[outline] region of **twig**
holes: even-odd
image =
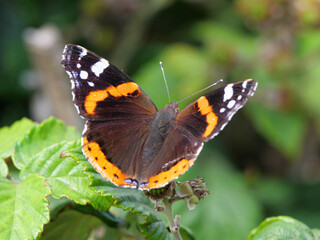
[[[172,204],[167,197],[164,197],[163,200],[164,208],[164,212],[168,220],[169,226],[172,234],[175,240],[182,240],[182,238],[179,231],[179,222],[180,216],[176,216],[174,219],[172,209]]]

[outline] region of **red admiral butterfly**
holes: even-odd
[[[82,47],[70,44],[65,46],[62,58],[62,64],[71,79],[71,85],[73,100],[79,114],[87,120],[82,134],[82,151],[93,166],[102,176],[116,185],[124,187],[132,187],[144,190],[162,187],[185,172],[192,166],[203,146],[203,142],[210,140],[222,130],[232,117],[246,102],[248,98],[253,95],[258,83],[251,79],[231,84],[214,90],[203,96],[180,111],[176,102],[170,103],[159,111],[151,100],[133,80],[122,71],[104,59]]]

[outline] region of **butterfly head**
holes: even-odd
[[[178,107],[178,102],[174,101],[175,102],[172,102],[168,104],[162,109],[159,111],[162,111],[168,114],[168,115],[174,117],[175,119],[177,115],[180,111]]]

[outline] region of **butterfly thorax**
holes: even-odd
[[[167,105],[162,109],[157,112],[154,116],[149,128],[151,133],[157,134],[162,136],[165,137],[172,126],[172,122],[175,120],[179,110],[176,102],[174,102]]]
[[[155,113],[153,119],[150,124],[149,129],[149,134],[145,141],[142,152],[141,157],[143,164],[141,165],[149,165],[152,161],[160,152],[166,137],[172,127],[174,127],[174,121],[176,117],[179,112],[178,106],[176,102],[174,102],[167,105],[162,109]]]

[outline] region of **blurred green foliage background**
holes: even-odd
[[[320,5],[318,0],[161,0],[157,1],[141,0],[68,0],[45,1],[37,0],[22,0],[8,1],[2,0],[0,11],[0,76],[1,126],[10,125],[15,121],[25,116],[38,121],[56,112],[46,111],[47,116],[34,113],[47,109],[46,104],[58,106],[66,113],[62,106],[72,101],[69,82],[66,73],[54,80],[66,84],[50,90],[56,92],[67,92],[69,98],[58,104],[48,98],[39,108],[39,93],[46,100],[47,84],[38,84],[45,79],[50,79],[50,71],[45,69],[46,65],[37,64],[39,56],[45,56],[58,66],[50,66],[57,72],[63,71],[59,65],[64,43],[79,44],[106,58],[125,71],[136,81],[153,100],[159,109],[169,103],[158,61],[163,61],[172,100],[179,100],[222,78],[225,84],[250,78],[256,79],[259,83],[256,94],[234,118],[220,135],[206,144],[195,165],[180,180],[205,176],[210,193],[193,212],[188,212],[183,204],[175,207],[175,211],[182,215],[182,223],[193,231],[198,239],[245,239],[250,231],[266,217],[280,215],[289,215],[313,227],[320,228],[320,146]],[[42,29],[47,27],[53,29],[58,39],[49,47],[58,51],[51,55],[44,54],[36,55],[32,49],[37,47],[37,41],[31,46],[29,35],[31,29]],[[198,96],[181,103],[180,108],[195,100]],[[73,121],[78,126],[76,116]],[[51,43],[43,38],[44,43]]]

